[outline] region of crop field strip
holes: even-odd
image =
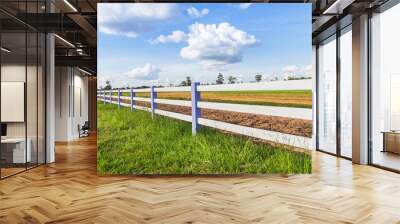
[[[210,91],[201,93],[201,101],[210,102],[218,102],[227,103],[246,104],[256,105],[275,106],[291,107],[302,108],[312,108],[312,94],[311,90],[265,90],[263,91],[232,91],[216,92]],[[157,96],[160,99],[189,100],[191,100],[190,92],[159,92]],[[136,97],[150,98],[150,93],[144,92],[136,92]],[[130,96],[130,93],[126,92],[122,92],[122,96]],[[115,96],[118,94],[114,92],[113,95]]]
[[[193,174],[268,173],[311,173],[311,158],[309,154],[294,151],[286,147],[255,143],[250,138],[228,135],[217,130],[203,127],[197,135],[193,137],[191,131],[191,125],[187,122],[175,120],[162,116],[152,119],[149,113],[138,110],[131,112],[129,108],[117,109],[117,105],[104,105],[98,102],[98,144],[99,148],[98,161],[98,169],[100,173],[119,174]]]

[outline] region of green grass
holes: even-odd
[[[249,139],[225,134],[213,129],[203,127],[196,136],[192,136],[190,123],[171,119],[157,115],[153,121],[149,112],[139,111],[131,112],[128,108],[118,109],[113,105],[105,105],[98,103],[98,173],[103,174],[241,174],[245,173],[256,174],[285,173],[289,174],[298,173],[311,173],[311,156],[305,153],[295,152],[287,148],[270,146],[266,144],[254,143]]]

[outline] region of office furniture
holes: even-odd
[[[89,121],[85,121],[84,125],[81,128],[79,124],[78,126],[79,132],[79,138],[82,137],[86,137],[90,134],[88,133],[90,128]]]
[[[393,153],[400,154],[400,131],[384,131],[383,134],[383,148],[382,152],[389,152]]]
[[[1,141],[2,152],[1,155],[1,160],[3,160],[5,164],[24,164],[27,162],[31,162],[32,154],[32,142],[30,138],[27,139],[23,138],[2,138]],[[25,147],[25,144],[27,144],[27,147]]]

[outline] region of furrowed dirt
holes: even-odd
[[[220,110],[202,109],[202,117],[208,119],[230,123],[244,126],[279,132],[289,134],[306,137],[311,137],[312,133],[312,121],[308,120],[287,118],[286,117],[272,116],[251,114],[245,113],[233,112]],[[189,107],[172,105],[164,104],[158,104],[157,107],[158,109],[187,115],[191,115],[191,108]],[[150,107],[150,103],[137,101],[137,105],[141,106]]]

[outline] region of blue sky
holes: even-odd
[[[214,82],[219,72],[223,73],[225,77],[232,75],[245,82],[254,80],[255,74],[262,74],[265,80],[278,76],[282,77],[286,75],[308,75],[311,70],[311,4],[268,4],[264,3],[244,4],[223,3],[199,4],[160,4],[150,3],[146,4],[124,3],[101,3],[98,9],[98,78],[100,87],[108,79],[114,87],[160,84],[178,84],[188,76],[197,81],[205,83]]]

